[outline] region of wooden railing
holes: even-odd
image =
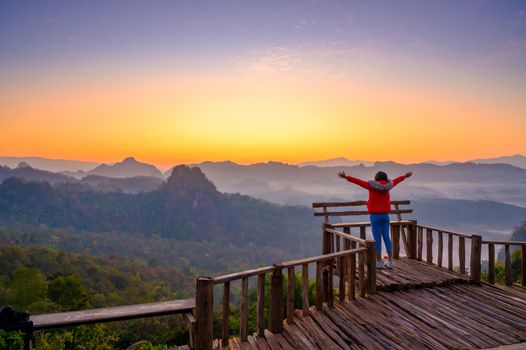
[[[453,258],[455,241],[456,238],[458,249],[458,259],[459,263],[457,272],[464,275],[466,274],[466,240],[469,240],[471,250],[469,271],[470,279],[475,282],[480,282],[481,237],[478,235],[470,235],[449,230],[423,225],[417,224],[417,252],[416,259],[421,261],[424,257],[423,251],[424,241],[426,246],[425,261],[429,264],[435,264],[439,267],[445,267],[444,259],[444,250],[447,254],[447,268],[450,272],[454,270],[454,262]],[[435,236],[438,243],[437,256],[434,258],[434,251],[433,247],[435,240]],[[447,236],[447,247],[444,243],[446,234]]]
[[[177,300],[112,307],[47,314],[35,315],[30,317],[31,325],[30,329],[24,329],[25,335],[25,340],[24,349],[29,350],[32,346],[32,332],[49,329],[109,322],[133,319],[182,314],[185,318],[189,333],[191,343],[195,329],[196,323],[192,313],[196,306],[195,299],[181,299]]]
[[[522,286],[526,286],[526,241],[485,241],[485,240],[480,243],[488,246],[488,282],[491,284],[495,284],[496,280],[495,253],[495,245],[504,246],[504,260],[505,266],[504,270],[505,274],[505,285],[513,285],[511,262],[510,246],[520,246],[521,250],[521,272]]]
[[[208,277],[201,277],[197,278],[195,316],[196,320],[195,349],[211,349],[213,341],[213,314],[214,286],[222,284],[222,293],[221,341],[223,346],[227,346],[230,336],[229,324],[231,283],[241,280],[240,315],[239,337],[242,342],[247,340],[248,334],[248,313],[249,307],[248,294],[250,278],[256,278],[257,295],[256,300],[256,333],[262,337],[266,328],[273,333],[282,333],[284,318],[289,323],[293,322],[295,298],[294,291],[296,280],[295,269],[301,266],[301,300],[303,315],[309,315],[309,264],[316,264],[316,300],[315,305],[317,310],[323,310],[325,304],[329,307],[333,307],[334,298],[333,277],[333,270],[336,264],[339,269],[339,300],[343,301],[346,297],[350,300],[356,299],[356,280],[358,280],[358,288],[362,297],[367,292],[371,294],[375,292],[375,254],[374,241],[345,237],[349,241],[360,244],[361,246],[308,258],[290,261],[212,278]],[[271,274],[270,284],[268,328],[265,323],[265,276]],[[286,309],[284,302],[284,270],[287,270],[288,282],[287,289]],[[365,279],[365,270],[367,270],[367,283]],[[358,268],[358,276],[355,275]],[[286,310],[286,315],[282,312]]]

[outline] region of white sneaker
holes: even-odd
[[[376,268],[379,269],[383,269],[384,267],[384,265],[382,261],[377,261],[376,264]]]
[[[386,268],[389,269],[393,269],[395,265],[393,261],[392,260],[388,260],[385,264]]]

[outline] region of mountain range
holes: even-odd
[[[74,160],[51,159],[38,157],[0,157],[0,164],[11,168],[15,168],[22,162],[26,163],[34,168],[47,171],[64,173],[69,176],[80,178],[87,175],[97,175],[115,177],[148,176],[160,176],[160,171],[153,165],[136,161],[134,157],[127,157],[123,161],[112,164],[105,164]],[[375,161],[357,160],[353,160],[343,157],[314,161],[307,161],[296,164],[300,167],[310,166],[323,167],[331,167],[354,166],[362,164],[366,166],[374,166]],[[484,158],[471,160],[466,162],[489,164],[507,164],[526,169],[526,157],[522,155],[517,154],[510,156],[505,156],[490,158]],[[430,160],[421,163],[440,165],[448,165],[454,163],[460,163],[453,161],[436,161]],[[236,164],[228,161],[219,163]],[[168,176],[171,172],[167,171],[164,176]],[[191,165],[207,164],[207,162]]]
[[[342,170],[350,175],[369,180],[379,170],[387,172],[389,176],[394,177],[409,171],[414,171],[414,176],[396,189],[396,195],[407,198],[439,197],[453,199],[492,200],[526,207],[526,169],[500,163],[492,164],[468,162],[441,165],[428,163],[410,164],[403,164],[392,162],[375,162],[371,165],[348,163],[353,165],[324,166],[304,165],[300,166],[276,162],[272,162],[242,165],[227,161],[223,162],[205,162],[196,164],[221,192],[245,194],[281,204],[308,205],[314,201],[332,199],[350,199],[363,197],[362,190],[337,178],[336,173]],[[32,168],[29,162],[21,162],[17,168],[0,167],[0,182],[12,176],[32,180],[46,181],[52,184],[64,182],[75,182],[103,191],[121,191],[131,193],[146,192],[156,189],[171,173],[171,169],[163,174],[154,166],[129,157],[122,161],[111,165],[100,165],[88,171],[79,170],[74,173],[63,172],[57,173]],[[346,159],[329,160],[325,165],[344,164]],[[515,156],[507,160],[520,160],[521,156]]]

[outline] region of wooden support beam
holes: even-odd
[[[243,342],[247,341],[248,331],[248,277],[244,277],[242,280],[242,289],[240,303],[240,340]]]
[[[366,246],[367,250],[366,252],[367,258],[366,256],[367,272],[367,290],[368,294],[376,294],[376,257],[375,240],[366,240]]]
[[[495,270],[495,248],[494,244],[488,244],[488,279],[490,284],[495,284],[496,271]]]
[[[212,350],[213,344],[213,293],[214,279],[207,277],[198,277],[196,280],[196,305],[195,312],[196,326],[195,349],[198,350]]]
[[[317,262],[316,265],[316,307],[318,311],[322,311],[323,309],[324,293],[323,272],[323,262]]]
[[[453,235],[449,233],[448,236],[448,269],[449,271],[453,271]]]
[[[463,237],[459,237],[459,267],[461,275],[466,273],[465,268],[465,238]]]
[[[365,240],[366,238],[366,226],[360,226],[360,238]]]
[[[411,224],[408,227],[408,247],[406,253],[407,256],[412,259],[417,259],[417,221],[415,220],[411,220]]]
[[[339,270],[339,302],[343,302],[345,298],[345,272],[344,274],[346,263],[345,265],[345,261],[349,258],[347,257],[340,257],[339,259],[338,257],[340,269]]]
[[[257,276],[257,297],[256,314],[257,332],[258,336],[264,336],[265,326],[265,310],[264,306],[265,300],[265,274],[261,274]],[[228,342],[227,344],[226,346],[228,346]]]
[[[272,274],[271,279],[270,294],[269,317],[269,330],[273,333],[277,334],[282,333],[283,329],[283,285],[282,266],[277,265]]]
[[[196,321],[192,313],[187,313],[185,314],[184,315],[185,319],[189,333],[189,343],[190,349],[194,349],[195,339],[196,325]]]
[[[295,294],[294,296],[295,286],[295,268],[293,267],[289,267],[288,270],[288,274],[287,307],[287,321],[288,325],[293,323],[294,315],[294,305],[295,299],[294,301]]]
[[[352,254],[349,259],[350,263],[349,272],[348,278],[349,280],[348,284],[349,288],[348,296],[349,294],[349,299],[354,300],[356,296],[356,282],[355,284],[356,278],[356,254]],[[355,249],[356,247],[356,242],[351,242],[351,249]]]
[[[328,266],[328,270],[324,270],[324,275],[326,275],[326,298],[326,302],[331,309],[334,305],[334,290],[333,286],[334,264],[334,260],[332,259],[327,262]]]
[[[423,227],[419,226],[418,229],[418,247],[417,260],[421,261],[422,259],[423,241]]]
[[[513,282],[512,277],[511,262],[510,245],[506,244],[505,247],[505,284],[508,285],[512,285]]]
[[[480,283],[481,277],[481,253],[482,237],[479,235],[472,235],[471,247],[470,268],[470,278],[472,282],[476,283]]]
[[[328,224],[324,223],[322,225],[322,234],[323,232],[322,239],[322,254],[326,254],[330,253],[330,234],[326,229]]]
[[[440,231],[438,231],[438,256],[437,263],[438,267],[442,267],[443,251],[443,233]]]
[[[409,249],[411,252],[411,259],[415,259],[417,258],[416,253],[416,246],[417,242],[416,235],[416,229],[418,225],[417,221],[415,220],[411,220],[411,225],[409,226],[409,230],[408,235],[409,235],[408,239]]]
[[[427,249],[426,256],[427,262],[428,264],[432,264],[433,262],[433,248],[432,250],[433,244],[433,237],[432,230],[430,229],[426,229],[426,251]]]
[[[365,252],[360,252],[359,255],[359,264],[358,268],[359,280],[360,296],[363,297],[365,296],[366,285],[365,280],[365,260],[366,260],[365,256]]]
[[[229,340],[229,331],[230,333],[229,326],[230,292],[230,282],[225,282],[223,291],[222,312],[222,346],[228,346]]]
[[[302,267],[302,303],[303,315],[308,317],[309,313],[309,277],[308,264],[303,264]]]
[[[526,245],[522,244],[524,245],[521,245],[521,275],[522,283],[521,281],[522,286],[526,286]]]
[[[400,226],[395,226],[393,225],[391,226],[392,240],[393,258],[398,259],[399,259],[400,253]]]

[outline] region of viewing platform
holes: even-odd
[[[31,332],[51,328],[152,316],[182,314],[186,321],[191,343],[178,349],[424,349],[483,349],[523,343],[526,349],[526,242],[484,241],[480,235],[471,235],[423,225],[414,220],[403,220],[401,214],[411,213],[412,209],[399,209],[401,205],[409,205],[410,201],[393,201],[393,214],[399,219],[390,221],[395,269],[376,269],[375,241],[367,239],[368,222],[331,222],[330,218],[368,214],[366,210],[355,208],[366,205],[365,201],[338,203],[314,203],[315,215],[323,217],[321,255],[271,265],[215,277],[197,277],[195,299],[34,316],[32,328],[26,329],[26,349],[30,348]],[[239,329],[230,329],[231,291],[235,283],[239,283]],[[521,285],[512,284],[511,246],[518,246],[521,251]],[[495,246],[503,246],[505,269],[505,285],[496,285]],[[487,282],[481,282],[481,253],[484,248],[488,253]],[[255,310],[255,329],[249,329],[249,310]],[[256,290],[256,301],[249,299],[249,287]],[[217,314],[221,332],[214,331],[214,319]],[[315,294],[309,289],[312,280],[315,285]]]

